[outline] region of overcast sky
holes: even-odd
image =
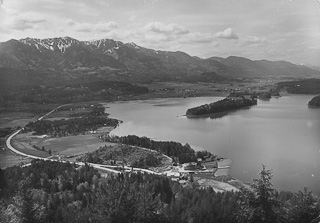
[[[193,56],[206,57],[217,56],[226,57],[232,55],[246,57],[252,59],[285,60],[295,63],[307,63],[320,66],[320,0],[0,0],[0,42],[28,37],[37,38],[44,38],[69,36],[79,40],[87,40],[109,38],[126,42],[133,42],[141,46],[158,50],[175,51],[183,51]]]

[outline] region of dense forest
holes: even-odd
[[[314,107],[320,107],[320,95],[313,97],[308,103],[309,106]]]
[[[29,123],[24,127],[23,132],[27,132],[34,131],[34,135],[40,135],[47,134],[54,137],[61,137],[65,136],[72,135],[84,134],[89,131],[94,131],[100,127],[107,126],[112,126],[114,127],[118,125],[119,121],[115,119],[108,118],[108,115],[104,113],[105,108],[100,104],[98,104],[93,106],[90,112],[82,113],[77,113],[77,116],[81,117],[75,117],[68,119],[63,119],[51,121],[52,120],[44,120],[44,119]]]
[[[100,81],[86,83],[76,84],[69,84],[62,86],[46,86],[42,85],[32,86],[26,86],[15,89],[17,90],[5,91],[0,91],[0,106],[5,108],[12,107],[23,104],[28,104],[32,103],[37,104],[61,104],[81,102],[92,101],[96,101],[107,100],[111,101],[116,100],[123,98],[126,98],[131,95],[136,95],[143,94],[148,92],[148,88],[135,85],[129,83],[113,81],[105,81]]]
[[[13,131],[11,128],[7,127],[8,128],[0,128],[0,138],[6,137],[8,135]]]
[[[295,193],[274,190],[272,186],[272,172],[263,166],[258,179],[254,179],[252,183],[252,189],[239,192],[231,192],[217,193],[211,188],[201,188],[193,181],[184,186],[164,176],[128,173],[101,177],[100,173],[88,166],[77,167],[73,164],[56,162],[34,160],[29,167],[11,167],[0,171],[0,222],[83,222],[113,222],[117,223],[126,222],[186,222],[202,223],[211,222],[226,222],[230,223],[237,222],[276,222],[309,223],[318,217],[320,213],[319,198],[306,189]]]
[[[295,81],[281,82],[277,84],[277,88],[280,92],[280,90],[285,90],[289,93],[296,94],[312,94],[317,95],[315,94],[320,94],[320,79],[305,79],[303,80]]]
[[[137,146],[154,150],[161,153],[173,158],[173,160],[180,163],[195,162],[199,158],[206,159],[204,158],[213,157],[211,153],[207,151],[199,151],[195,152],[190,146],[189,144],[182,145],[182,144],[178,142],[168,141],[154,141],[149,138],[145,137],[140,137],[133,135],[123,136],[121,137],[108,135],[103,138],[109,142],[121,143],[129,145]]]
[[[5,145],[6,138],[9,134],[13,132],[13,129],[11,128],[0,128],[0,148],[3,148]]]
[[[258,102],[254,99],[247,99],[243,97],[239,97],[235,98],[236,99],[229,97],[226,98],[213,103],[207,104],[192,108],[188,109],[186,113],[187,116],[203,115],[217,113],[223,112],[227,112],[233,110],[250,106],[258,104],[256,103]]]

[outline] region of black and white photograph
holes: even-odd
[[[320,0],[0,0],[0,223],[212,223],[320,223]]]

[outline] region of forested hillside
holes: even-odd
[[[93,152],[89,152],[82,156],[76,159],[77,161],[84,162],[100,164],[108,164],[115,165],[119,164],[119,162],[132,167],[137,168],[143,168],[156,167],[160,165],[162,161],[166,162],[166,161],[171,163],[171,160],[166,157],[164,157],[161,153],[150,150],[143,148],[139,148],[132,146],[120,144],[115,145],[103,146]]]
[[[199,158],[209,157],[214,156],[210,152],[204,151],[197,151],[193,150],[189,144],[182,145],[182,144],[178,142],[168,141],[154,141],[149,138],[145,137],[140,137],[133,135],[124,136],[120,137],[116,136],[111,136],[107,135],[104,139],[109,142],[121,143],[129,145],[137,146],[150,149],[164,154],[168,156],[173,158],[175,162],[183,163],[196,161],[198,157]]]
[[[259,177],[252,182],[252,190],[237,192],[216,193],[210,188],[201,188],[195,183],[191,182],[184,187],[178,183],[172,181],[166,177],[144,174],[120,174],[104,178],[95,170],[91,167],[87,166],[78,167],[72,164],[55,162],[34,160],[29,167],[11,167],[0,171],[0,222],[112,222],[116,223],[123,222],[172,222],[176,223],[183,222],[196,222],[200,223],[213,222],[279,222],[308,223],[320,215],[319,199],[306,189],[297,193],[277,191],[272,188],[272,172],[263,167]]]
[[[17,40],[12,39],[6,42],[0,43],[0,65],[4,70],[0,69],[0,80],[6,81],[5,85],[15,85],[24,84],[24,80],[29,84],[46,85],[50,85],[69,80],[85,82],[92,79],[108,80],[130,82],[175,81],[205,81],[212,82],[219,81],[229,78],[267,78],[292,77],[296,78],[309,77],[320,77],[320,71],[312,69],[306,66],[298,65],[283,61],[272,61],[262,60],[256,61],[241,57],[231,56],[226,58],[216,57],[212,57],[205,59],[191,56],[184,52],[179,51],[175,52],[157,50],[145,48],[132,43],[125,43],[111,39],[104,39],[92,41],[81,41],[68,37],[59,37],[57,38],[40,39],[28,38]]]
[[[320,79],[305,79],[303,80],[294,81],[282,82],[278,83],[277,86],[278,90],[285,90],[289,93],[298,94],[320,94]]]
[[[34,85],[14,88],[14,91],[2,91],[0,95],[0,104],[7,103],[17,102],[28,103],[37,103],[41,104],[48,103],[71,103],[88,101],[109,100],[113,100],[117,99],[122,96],[143,94],[148,92],[148,89],[145,87],[141,87],[128,83],[113,81],[94,81],[85,83],[71,84],[67,82],[63,85],[52,87],[54,86],[44,86]]]
[[[39,113],[39,109],[47,105],[62,104],[93,101],[111,101],[125,99],[129,97],[127,96],[138,95],[148,93],[148,88],[128,83],[116,81],[100,81],[92,80],[90,81],[86,80],[82,83],[72,83],[67,81],[59,86],[33,85],[14,86],[7,85],[0,89],[0,112],[3,110],[11,110],[16,107],[21,109],[25,104],[25,107],[30,107],[31,112]],[[0,85],[3,84],[0,80]],[[0,78],[1,80],[1,73]]]

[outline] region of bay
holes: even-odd
[[[155,140],[170,141],[177,141],[183,143],[188,143],[195,149],[205,149],[219,156],[232,159],[232,164],[229,174],[245,182],[250,182],[253,178],[257,178],[263,164],[273,171],[273,183],[275,188],[294,191],[301,190],[305,187],[320,195],[320,109],[308,108],[307,104],[312,96],[302,95],[290,95],[279,98],[273,98],[269,101],[258,101],[258,105],[250,108],[234,111],[221,118],[208,117],[190,118],[183,116],[188,108],[219,100],[223,97],[180,98],[158,99],[139,101],[119,102],[107,104],[107,111],[112,118],[116,118],[124,122],[110,133],[121,136],[130,135],[146,136]]]

